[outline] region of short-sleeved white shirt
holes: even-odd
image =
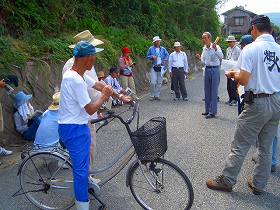
[[[58,124],[87,124],[91,116],[87,114],[84,107],[91,102],[91,100],[87,91],[88,85],[84,80],[77,72],[72,70],[69,70],[64,73],[61,85],[60,94],[60,104],[58,120]]]
[[[93,65],[92,69],[85,72],[84,77],[85,81],[88,85],[88,91],[89,97],[90,97],[92,102],[95,102],[101,95],[100,91],[95,90],[97,89],[91,88],[94,86],[93,81],[98,81],[98,78],[94,67]],[[67,70],[71,70],[72,67],[74,62],[74,57],[72,57],[66,62],[63,68],[62,73],[63,75]],[[92,119],[97,118],[97,114],[96,113],[92,115]]]
[[[277,44],[271,34],[263,34],[257,38],[254,42],[244,47],[241,53],[240,58],[240,69],[248,72],[251,74],[247,86],[245,86],[245,90],[249,91],[253,91],[254,94],[264,93],[268,94],[272,94],[280,91],[280,45]]]

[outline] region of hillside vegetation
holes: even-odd
[[[187,50],[196,50],[201,48],[200,39],[202,31],[211,31],[214,35],[218,35],[219,27],[218,17],[215,8],[216,4],[221,1],[215,0],[141,0],[42,0],[2,0],[0,3],[0,68],[1,72],[8,71],[12,64],[24,66],[28,60],[40,60],[51,62],[64,61],[71,56],[71,51],[67,46],[73,42],[72,37],[79,32],[88,29],[98,38],[102,39],[106,43],[103,47],[107,50],[100,54],[99,65],[105,68],[116,63],[121,48],[125,46],[131,47],[135,55],[145,56],[147,49],[151,44],[151,38],[156,35],[161,36],[164,40],[163,45],[170,49],[174,41],[181,41]]]

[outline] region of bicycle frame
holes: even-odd
[[[105,184],[117,175],[129,162],[135,154],[135,151],[133,146],[131,142],[121,153],[119,153],[117,157],[113,159],[110,163],[102,168],[93,170],[93,172],[89,174],[97,177],[97,175],[110,170],[111,169],[118,163],[120,164],[108,175],[97,185],[102,186]],[[92,120],[91,123],[95,123],[99,122],[104,121],[111,118],[116,118],[121,121],[121,123],[125,126],[130,138],[131,138],[132,132],[129,125],[133,120],[135,116],[136,112],[138,112],[138,103],[137,103],[134,108],[132,117],[126,121],[122,120],[124,119],[118,115],[112,114],[107,117],[100,119]],[[137,118],[137,128],[138,126],[139,116]],[[102,125],[100,128],[103,127]]]

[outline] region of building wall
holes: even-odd
[[[233,10],[232,12],[228,13],[225,17],[224,30],[223,30],[227,35],[230,34],[245,34],[247,33],[250,26],[250,22],[252,17],[250,17],[250,14],[244,11],[240,10]],[[235,17],[242,17],[244,18],[243,23],[243,25],[237,26],[235,24]]]

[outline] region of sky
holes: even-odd
[[[244,6],[246,10],[252,11],[253,12],[257,14],[269,13],[274,12],[280,12],[280,0],[227,0],[227,1],[219,10],[218,8],[218,13],[220,14],[235,7],[236,6]]]

